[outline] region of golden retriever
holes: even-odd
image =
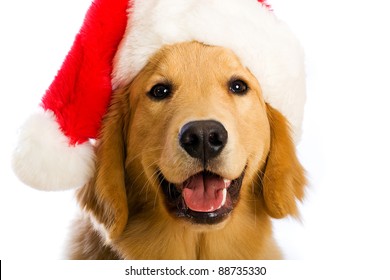
[[[77,198],[84,213],[74,222],[68,258],[75,259],[279,259],[283,257],[272,235],[271,217],[282,218],[288,215],[297,216],[296,199],[301,200],[304,195],[305,178],[304,171],[296,156],[287,121],[280,113],[264,101],[260,84],[247,68],[243,66],[233,52],[225,48],[205,45],[197,42],[186,42],[165,46],[159,50],[129,85],[114,92],[111,104],[105,117],[96,150],[96,174],[87,185],[78,190]]]

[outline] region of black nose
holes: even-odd
[[[219,155],[225,146],[228,138],[228,134],[226,130],[222,124],[216,121],[210,120],[204,121],[196,121],[190,122],[184,125],[181,130],[179,136],[180,144],[189,155],[194,158],[200,159],[204,163],[213,158]]]

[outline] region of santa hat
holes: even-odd
[[[276,17],[264,0],[94,0],[88,11],[83,24],[70,51],[57,75],[42,99],[41,111],[31,116],[21,128],[18,142],[13,158],[13,168],[18,177],[26,184],[41,190],[61,190],[79,187],[86,183],[92,176],[95,168],[93,146],[90,141],[97,138],[103,116],[107,110],[113,90],[129,83],[146,64],[149,58],[164,45],[187,41],[197,41],[210,45],[222,46],[233,50],[245,66],[249,68],[261,85],[265,101],[281,112],[288,120],[292,128],[293,138],[297,141],[300,136],[305,98],[305,80],[302,48],[287,26]]]

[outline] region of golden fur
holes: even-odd
[[[114,92],[110,108],[105,116],[96,152],[96,173],[89,183],[78,191],[77,198],[84,212],[74,223],[69,255],[73,259],[281,259],[282,255],[272,236],[271,217],[282,218],[288,215],[297,216],[296,199],[302,200],[306,181],[303,169],[297,158],[286,119],[263,100],[260,84],[231,51],[220,47],[208,46],[193,41],[164,47],[153,56],[145,67],[129,85]],[[246,169],[237,205],[224,221],[210,225],[198,224],[176,217],[167,211],[156,170],[160,170],[169,181],[175,183],[181,182],[194,172],[199,172],[203,167],[184,153],[177,143],[179,128],[189,121],[207,119],[217,120],[224,125],[229,134],[228,144],[210,169],[225,178],[232,180],[238,177]],[[173,94],[168,100],[153,101],[147,94],[154,85],[168,81],[173,84]],[[238,77],[248,83],[249,91],[241,96],[230,93],[226,84],[233,77]]]

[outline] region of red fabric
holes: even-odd
[[[257,1],[261,3],[268,8],[270,10],[271,10],[271,6],[267,3],[267,0],[259,0]]]
[[[109,104],[112,90],[111,84],[112,62],[127,25],[127,10],[130,0],[95,0],[91,5],[87,13],[80,31],[77,35],[73,45],[57,75],[42,99],[42,107],[55,113],[58,122],[63,132],[69,139],[69,144],[73,145],[82,143],[91,138],[96,138],[100,127],[101,120],[106,111]]]

